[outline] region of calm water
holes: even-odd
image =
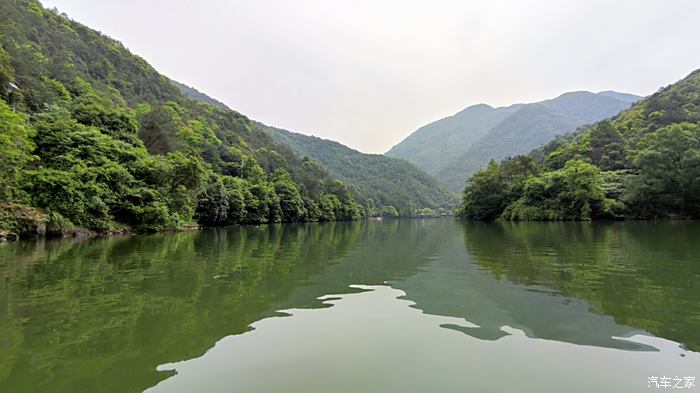
[[[277,226],[73,241],[22,242],[0,246],[0,392],[463,392],[635,392],[656,390],[648,387],[648,376],[700,377],[700,222],[638,223],[467,224],[449,219],[432,219]]]

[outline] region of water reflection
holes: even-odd
[[[675,343],[656,338],[631,337],[659,348],[660,352],[635,352],[528,338],[521,330],[503,326],[507,336],[497,341],[466,339],[464,335],[437,326],[462,322],[458,318],[425,314],[406,299],[403,292],[387,286],[361,287],[369,292],[335,295],[324,297],[333,307],[322,310],[286,310],[293,318],[269,318],[256,322],[251,333],[223,338],[204,356],[186,361],[162,365],[161,369],[177,370],[177,375],[148,390],[147,393],[204,391],[211,392],[325,392],[348,393],[360,391],[369,393],[402,392],[416,393],[457,391],[500,392],[639,392],[646,388],[647,376],[671,371],[683,375],[693,375],[700,363],[700,354],[690,353],[684,359],[675,354]]]
[[[0,326],[0,384],[5,392],[119,392],[140,391],[171,375],[155,371],[157,364],[199,356],[223,336],[245,332],[254,321],[277,313],[274,304],[285,301],[296,286],[304,284],[325,267],[334,263],[353,246],[362,227],[348,224],[327,224],[267,227],[101,239],[76,242],[62,241],[10,245],[1,249]]]
[[[618,324],[644,330],[655,335],[683,343],[693,350],[700,350],[700,241],[700,222],[606,223],[503,223],[489,225],[465,223],[464,236],[468,252],[472,259],[496,278],[530,288],[543,287],[560,294],[560,298],[582,299],[593,313],[610,316]],[[554,329],[567,323],[563,320],[550,328]]]
[[[683,343],[695,351],[699,348],[700,304],[698,260],[700,227],[697,223],[531,224],[466,224],[447,219],[290,225],[76,241],[21,242],[0,247],[0,386],[3,392],[139,392],[173,375],[172,371],[157,371],[157,366],[200,357],[223,337],[249,332],[256,322],[285,314],[277,310],[328,308],[335,302],[319,300],[323,295],[362,292],[350,284],[387,285],[405,292],[402,298],[413,302],[418,313],[447,317],[432,320],[437,330],[486,344],[502,342],[518,331],[528,337],[615,350],[656,350],[663,346],[656,341],[619,339],[640,334],[650,334]],[[374,297],[369,296],[353,311],[372,314]],[[363,331],[341,338],[350,343],[362,342]],[[308,335],[303,345],[314,348],[318,336]],[[442,333],[426,334],[418,339],[429,343]],[[407,347],[405,356],[421,356]],[[478,355],[464,353],[465,361]],[[319,336],[328,327],[317,326]],[[686,353],[677,347],[673,356]],[[401,331],[385,332],[401,337]]]

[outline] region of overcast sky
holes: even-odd
[[[647,95],[700,67],[700,0],[474,0],[391,1],[369,0],[268,0],[264,1],[238,0],[43,0],[44,5],[66,12],[70,17],[116,38],[167,76],[193,86],[250,117],[278,127],[335,140],[365,152],[384,152],[422,125],[454,113],[470,105],[483,102],[496,106],[541,100],[574,90],[614,90]]]

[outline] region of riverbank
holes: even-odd
[[[132,228],[124,225],[120,225],[110,230],[100,231],[74,225],[66,220],[59,217],[52,217],[41,210],[30,206],[13,203],[7,203],[0,207],[0,242],[5,242],[16,241],[22,239],[26,239],[46,237],[68,237],[79,238],[129,234],[134,232]]]
[[[115,223],[113,228],[108,230],[97,230],[74,225],[59,215],[49,215],[40,209],[26,205],[14,203],[6,203],[0,207],[0,242],[8,242],[36,238],[75,238],[100,237],[116,235],[120,236],[139,233],[198,230],[206,228],[215,228],[227,226],[209,226],[192,223],[176,228],[148,231],[144,232],[124,224]],[[353,221],[383,219],[453,217],[453,215],[437,214],[420,214],[410,217],[399,216],[395,217],[361,217],[355,220],[334,220],[337,221]],[[249,224],[235,224],[232,226],[253,226],[266,225],[272,223],[253,223]],[[300,221],[304,222],[326,222],[324,221]]]

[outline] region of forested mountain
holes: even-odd
[[[568,93],[552,99],[530,104],[517,104],[506,107],[494,108],[483,104],[472,106],[455,115],[432,123],[419,129],[389,151],[385,155],[406,159],[435,176],[453,190],[461,190],[467,177],[476,170],[483,167],[492,159],[501,159],[511,155],[523,154],[549,141],[554,137],[574,130],[578,127],[610,117],[629,107],[637,96],[609,91],[596,94],[582,91]]]
[[[509,158],[499,163],[492,161],[487,168],[477,172],[470,178],[464,191],[460,214],[468,219],[485,220],[500,218],[512,220],[557,220],[687,218],[700,218],[700,70],[696,70],[684,79],[663,89],[616,116],[570,134],[557,138],[528,155]]]
[[[220,101],[207,95],[207,94],[201,92],[195,88],[176,81],[175,80],[171,80],[172,83],[176,85],[181,92],[186,96],[192,99],[201,101],[223,109],[230,109],[229,107]]]
[[[628,102],[632,104],[639,100],[641,97],[638,96],[633,94],[616,92],[614,91],[604,91],[597,93],[600,95],[611,97],[619,100]]]
[[[403,216],[446,214],[453,214],[455,208],[458,204],[457,196],[422,170],[406,161],[375,154],[365,154],[350,148],[337,142],[273,127],[254,121],[257,126],[266,132],[278,143],[293,150],[299,157],[306,157],[318,163],[335,177],[341,179],[364,208],[367,215],[373,216],[397,214]],[[189,97],[206,102],[219,102],[191,87],[175,82],[182,92]]]
[[[330,173],[344,181],[369,213],[377,215],[384,211],[391,211],[391,206],[395,207],[400,215],[407,216],[418,214],[452,213],[457,203],[456,196],[424,171],[406,161],[375,154],[365,154],[336,142],[267,126],[261,125],[279,143],[289,147],[300,155],[309,157],[330,171]]]
[[[452,116],[436,121],[418,129],[386,153],[390,157],[401,158],[413,163],[429,173],[436,175],[449,163],[460,157],[466,148],[488,133],[488,131],[516,111],[521,105],[501,108],[494,108],[485,104],[471,106]]]
[[[37,0],[5,0],[0,3],[0,181],[0,228],[20,232],[66,232],[76,225],[104,232],[132,228],[140,230],[158,230],[182,227],[194,221],[207,225],[288,221],[353,219],[361,216],[362,209],[342,183],[334,180],[313,161],[299,158],[289,149],[277,144],[246,117],[234,111],[189,99],[167,78],[160,74],[141,58],[130,53],[122,44],[55,11],[44,9]]]

